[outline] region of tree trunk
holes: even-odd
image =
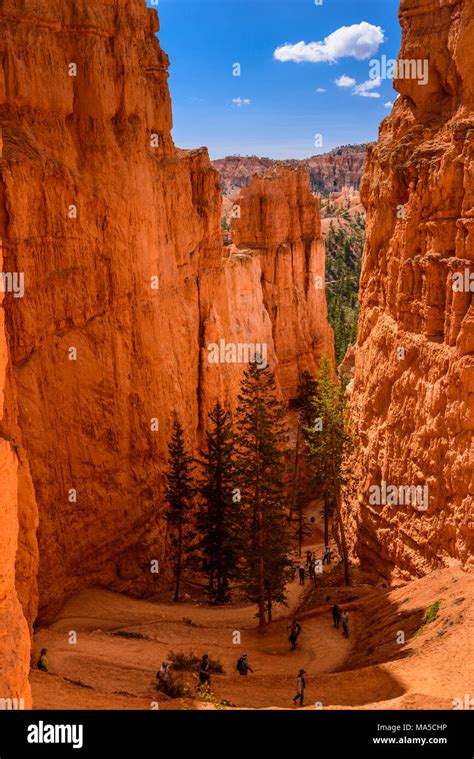
[[[345,535],[345,531],[342,519],[340,504],[340,494],[339,490],[336,486],[336,482],[334,478],[335,493],[336,495],[336,508],[339,527],[341,542],[341,550],[344,569],[344,579],[346,585],[350,585],[349,563],[348,556],[347,545]]]
[[[177,560],[176,567],[176,580],[175,589],[174,602],[178,602],[179,600],[180,583],[181,573],[181,566],[182,556],[181,558],[182,550],[182,524],[180,519],[179,523],[178,532]]]
[[[293,477],[293,495],[292,499],[289,513],[288,520],[291,523],[296,504],[298,488],[299,457],[300,430],[300,424],[298,421],[297,429],[297,433],[295,453],[295,459]]]
[[[272,620],[272,600],[270,595],[268,598],[267,606],[268,610],[268,621],[271,622]]]
[[[329,545],[329,505],[328,501],[327,496],[324,496],[324,538],[325,546]]]
[[[258,578],[258,590],[259,622],[259,632],[263,632],[265,627],[266,620],[265,609],[265,598],[264,575],[264,559],[261,554],[259,559]],[[260,538],[259,541],[260,544]]]

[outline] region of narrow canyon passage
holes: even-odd
[[[251,80],[233,76],[229,38],[243,20],[228,1],[210,18],[206,62],[216,41],[226,44],[217,68],[188,53],[204,40],[183,16],[165,32],[151,0],[0,0],[0,702],[21,701],[27,709],[213,709],[289,709],[299,669],[307,670],[306,709],[449,709],[472,692],[472,525],[474,481],[474,83],[473,71],[474,5],[472,0],[402,0],[389,19],[386,3],[366,3],[367,20],[342,27],[333,3],[295,2],[291,23],[322,42],[286,44],[279,13],[266,20],[254,41],[262,47],[254,69],[273,83],[278,118],[268,118],[259,143],[250,123],[272,99],[266,84],[254,98],[231,90]],[[315,584],[288,584],[288,607],[276,605],[274,621],[259,635],[254,599],[257,582],[261,616],[283,591],[298,538],[311,514],[318,520],[308,545],[322,556],[320,513],[311,511],[315,498],[324,498],[335,559]],[[155,690],[156,671],[172,652],[220,659],[224,672],[211,675],[215,702],[196,698],[191,670],[181,676],[192,691],[174,700]],[[187,493],[172,501],[169,472],[174,433],[182,435],[181,461],[196,463],[214,431],[212,413],[220,404],[229,418],[228,470],[199,463]],[[409,76],[368,79],[371,55],[385,60],[401,28],[400,61],[427,64],[426,82]],[[236,142],[228,156],[214,158],[200,140],[218,126],[223,141],[222,117]],[[324,40],[338,39],[349,54],[336,61],[294,60],[290,56],[328,48]],[[205,97],[217,108],[189,141],[179,142],[179,125],[207,109]],[[232,604],[212,606],[215,563],[230,589]],[[332,627],[331,607],[335,602],[350,612],[350,638]],[[391,491],[426,493],[423,507],[379,496]],[[272,157],[239,155],[241,134],[265,154],[285,138]],[[296,615],[303,629],[297,649],[290,652],[286,627]],[[292,157],[287,124],[302,127],[300,158]],[[314,141],[313,115],[327,124],[327,149]],[[245,650],[256,673],[240,678],[235,661]],[[185,75],[205,98],[184,96],[178,80]],[[182,550],[183,518],[197,540]],[[247,376],[260,363],[247,392],[247,407],[239,412]],[[246,54],[249,30],[245,26],[234,54]],[[49,672],[37,670],[41,649],[48,648]],[[353,581],[346,587],[336,542]],[[326,75],[322,88],[300,76]],[[259,434],[254,446],[248,432],[257,417]],[[173,123],[171,91],[179,103]],[[260,395],[258,373],[269,380]],[[254,466],[258,447],[266,466]],[[327,407],[326,425],[315,409]],[[169,20],[175,3],[162,10]]]

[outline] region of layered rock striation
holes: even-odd
[[[474,461],[474,305],[474,95],[473,68],[474,6],[467,0],[402,0],[399,16],[403,31],[399,61],[428,60],[429,79],[425,86],[414,79],[395,79],[395,88],[400,92],[390,116],[382,123],[377,144],[368,149],[362,196],[367,209],[367,235],[360,289],[360,317],[352,400],[352,414],[360,442],[355,473],[358,490],[357,502],[349,504],[345,514],[354,558],[388,579],[418,577],[435,567],[469,560],[472,530]],[[409,500],[388,505],[373,503],[378,494],[370,487],[384,488],[391,486],[419,487],[416,509]]]

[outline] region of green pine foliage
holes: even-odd
[[[343,559],[346,583],[349,584],[349,570],[346,544],[340,509],[341,493],[348,485],[348,476],[345,465],[353,448],[353,438],[348,427],[347,416],[345,412],[345,396],[343,387],[334,375],[329,356],[324,354],[317,378],[317,390],[312,402],[314,423],[306,430],[309,462],[312,467],[315,484],[322,494],[324,502],[325,528],[325,540],[328,544],[328,526],[330,517],[334,514],[336,518],[336,535]]]
[[[174,562],[175,582],[174,602],[179,600],[180,585],[182,572],[186,559],[193,549],[194,533],[192,529],[192,509],[195,490],[193,478],[193,459],[186,451],[183,428],[175,413],[172,428],[172,436],[169,446],[168,470],[165,475],[165,500],[168,506],[165,517],[172,529],[171,545]]]
[[[337,214],[345,219],[346,224],[335,226],[331,220],[330,228],[326,239],[326,294],[328,309],[328,320],[334,330],[336,359],[338,364],[342,360],[349,345],[355,343],[357,336],[358,312],[358,294],[362,255],[365,238],[365,216],[357,211],[353,220],[347,212],[343,211]]]
[[[234,440],[229,413],[218,402],[209,414],[210,428],[206,435],[206,450],[201,453],[201,479],[199,489],[201,497],[197,517],[197,531],[201,537],[198,546],[203,556],[205,571],[208,576],[210,597],[218,603],[225,601],[228,597],[227,591],[228,581],[236,575],[239,556],[237,547],[240,530],[240,505],[235,493],[235,476],[233,458]]]
[[[285,408],[276,398],[274,377],[269,368],[258,368],[257,363],[251,363],[249,369],[245,371],[238,400],[236,432],[236,485],[240,492],[242,517],[241,542],[242,564],[240,574],[242,589],[247,598],[258,605],[259,626],[262,631],[267,619],[271,622],[273,603],[286,603],[285,586],[292,576],[293,568],[290,558],[290,538],[285,501],[285,469],[284,460],[287,437],[284,422]]]

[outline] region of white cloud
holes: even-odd
[[[391,101],[387,101],[384,105],[385,108],[390,109],[392,108],[394,103]]]
[[[323,93],[327,91],[326,89],[322,88],[317,88],[316,91],[318,93]]]
[[[346,75],[342,75],[337,79],[336,78],[335,82],[338,87],[351,87],[355,85],[356,85],[356,80]]]
[[[247,98],[241,99],[243,98],[237,97],[239,98],[234,98],[232,101],[233,104],[237,105],[237,107],[241,107],[245,105],[249,105],[251,104],[251,100]]]
[[[380,98],[380,93],[371,91],[381,86],[381,78],[368,80],[356,86],[352,93],[361,97]]]
[[[287,43],[275,49],[274,58],[282,62],[334,62],[343,57],[352,57],[358,60],[365,60],[375,54],[384,39],[384,33],[381,27],[373,25],[365,21],[358,24],[341,27],[325,37],[324,41],[307,43],[303,41],[293,44]]]

